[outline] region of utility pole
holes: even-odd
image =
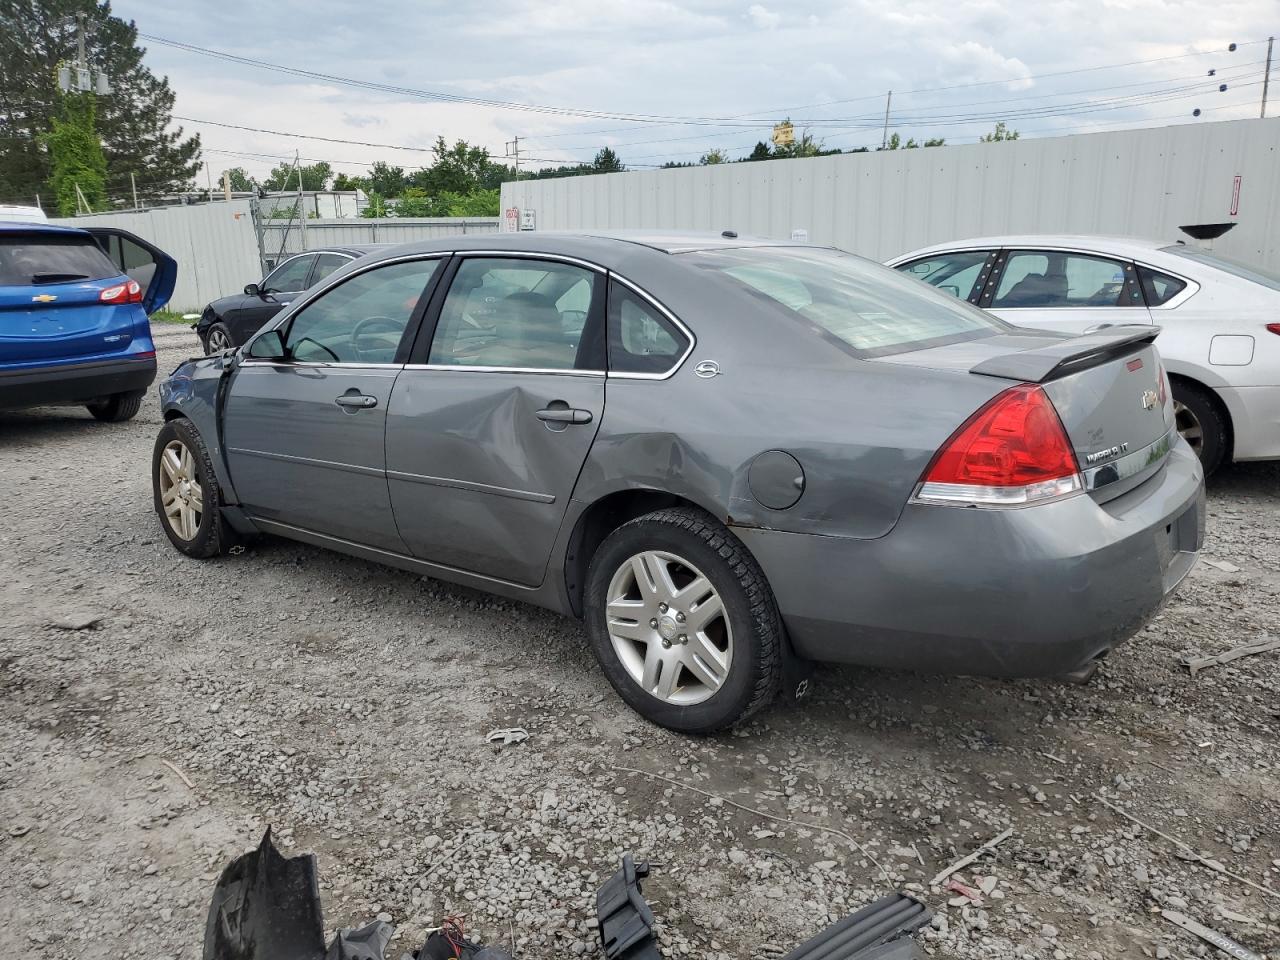
[[[520,138],[517,136],[511,141],[506,143],[506,156],[509,158],[514,158],[514,176],[515,180],[519,180],[519,158],[520,153],[519,142]]]
[[[40,196],[37,192],[35,195],[36,205],[37,208],[43,210]]]
[[[1275,38],[1273,36],[1268,39],[1268,45],[1262,92],[1261,117],[1265,119],[1267,114],[1267,103],[1274,42]]]
[[[135,211],[140,209],[138,202],[136,183],[136,179],[134,174],[131,170],[130,176],[134,207]]]
[[[304,251],[308,249],[306,235],[306,226],[307,214],[303,206],[304,199],[303,194],[303,180],[299,154],[295,150],[295,166],[297,170],[298,178],[298,209],[300,221],[300,228],[301,246]]]
[[[225,201],[230,202],[232,198],[231,193],[231,188],[229,178],[229,170],[223,170],[223,183],[224,197]]]
[[[887,147],[887,134],[889,122],[890,110],[892,91],[890,90],[887,95],[885,116],[882,140],[882,150]]]

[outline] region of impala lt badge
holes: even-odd
[[[1156,392],[1152,390],[1146,390],[1142,395],[1141,400],[1143,408],[1147,410],[1151,410],[1155,408],[1158,402],[1158,397]]]
[[[1086,462],[1090,465],[1122,455],[1128,450],[1129,444],[1125,442],[1097,452],[1086,455]]]

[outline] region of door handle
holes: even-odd
[[[571,424],[589,424],[593,418],[591,412],[587,410],[564,407],[550,407],[536,411],[536,416],[543,421]]]
[[[355,393],[341,395],[335,399],[335,403],[343,407],[354,408],[371,408],[377,406],[378,401],[376,397],[362,394]]]

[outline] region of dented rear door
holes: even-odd
[[[580,471],[596,435],[605,406],[602,320],[605,276],[578,263],[509,255],[498,257],[468,257],[459,261],[441,303],[433,307],[435,320],[430,338],[415,346],[413,360],[398,377],[388,411],[386,434],[387,474],[394,516],[401,535],[416,557],[459,570],[529,586],[539,584]]]

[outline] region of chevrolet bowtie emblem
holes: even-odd
[[[58,299],[56,295],[46,294],[41,294],[32,297],[32,302],[45,303],[56,301]]]

